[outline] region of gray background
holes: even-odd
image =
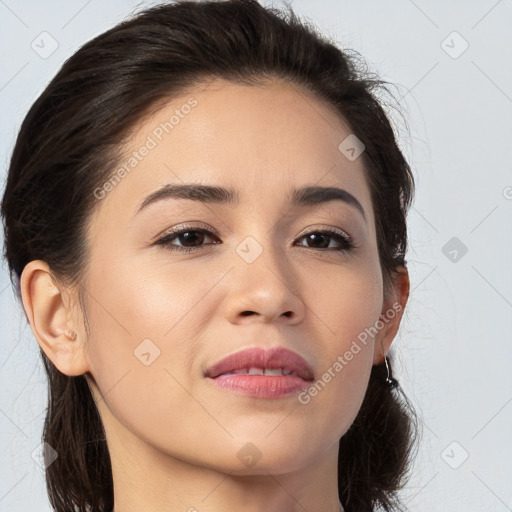
[[[412,512],[469,511],[503,512],[512,510],[512,443],[510,438],[512,421],[512,269],[512,35],[512,4],[511,0],[453,1],[400,0],[388,1],[295,0],[289,3],[300,14],[305,15],[342,46],[357,49],[381,77],[397,85],[396,97],[408,121],[408,126],[392,111],[402,146],[413,168],[419,189],[409,216],[410,244],[408,259],[412,283],[410,301],[397,339],[394,343],[395,374],[420,413],[424,434],[411,481],[402,494]],[[16,134],[27,110],[62,64],[78,47],[148,2],[122,0],[103,2],[96,0],[40,1],[0,0],[1,67],[0,72],[0,171],[3,181]],[[46,396],[46,383],[35,340],[14,297],[4,263],[0,275],[0,432],[0,511],[49,511],[42,471],[31,456],[40,443]]]

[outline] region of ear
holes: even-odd
[[[383,364],[387,353],[398,331],[408,298],[410,289],[410,284],[408,271],[406,266],[400,266],[393,280],[391,288],[384,297],[383,306],[377,327],[381,327],[375,338],[373,365]]]
[[[85,348],[85,334],[77,330],[77,322],[73,323],[69,294],[57,282],[53,276],[47,263],[41,260],[33,260],[26,265],[20,278],[20,288],[22,300],[26,315],[37,341],[44,352],[60,372],[69,376],[76,376],[81,375],[89,371]]]

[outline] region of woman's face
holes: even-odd
[[[299,469],[320,457],[337,455],[337,443],[355,418],[364,397],[372,364],[380,357],[379,332],[375,338],[365,335],[389,306],[384,301],[371,199],[362,160],[351,148],[350,132],[341,120],[311,94],[288,85],[242,86],[218,80],[204,89],[196,88],[144,120],[127,147],[115,179],[95,192],[98,207],[91,219],[89,234],[92,258],[85,281],[87,314],[92,334],[87,341],[87,357],[92,385],[109,440],[111,453],[140,449],[203,466],[241,473],[276,474]],[[275,376],[230,377],[232,382],[243,382],[250,387],[233,391],[206,376],[207,369],[227,355],[252,347],[289,349],[305,359],[320,385],[312,391],[312,382]],[[191,184],[230,189],[239,200],[224,201],[224,194],[196,195],[195,199],[162,194],[145,203],[145,199],[163,187]],[[330,187],[344,190],[339,200],[292,202],[294,191],[306,187]],[[280,395],[270,383],[292,381],[300,386]],[[190,234],[167,236],[166,245],[157,242],[174,229],[183,229]],[[339,231],[357,247],[350,249],[344,239],[324,231]],[[257,396],[258,377],[263,388]]]

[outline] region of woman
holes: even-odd
[[[70,58],[31,108],[21,128],[12,156],[2,206],[5,229],[5,255],[25,312],[40,349],[49,381],[49,401],[44,431],[47,484],[51,504],[56,511],[251,511],[337,511],[402,510],[397,494],[405,482],[417,428],[413,410],[392,375],[388,354],[409,296],[406,217],[415,183],[374,90],[384,84],[361,73],[355,58],[335,47],[289,11],[289,15],[248,0],[167,3],[147,10],[90,41]]]

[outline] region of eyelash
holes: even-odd
[[[211,230],[192,226],[183,226],[167,233],[156,241],[154,245],[162,245],[165,250],[180,252],[185,253],[192,252],[204,248],[204,245],[192,247],[184,247],[171,244],[170,241],[187,232],[194,232],[203,233],[217,237]],[[299,240],[312,234],[318,234],[327,235],[336,239],[342,245],[339,248],[321,249],[310,248],[310,249],[320,251],[341,251],[348,252],[359,247],[347,234],[340,230],[329,228],[328,229],[311,231],[300,236]],[[209,245],[216,245],[220,243],[216,242]],[[307,248],[307,246],[301,246]]]

